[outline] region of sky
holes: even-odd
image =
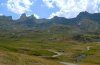
[[[33,15],[37,18],[51,18],[55,16],[63,17],[68,18],[73,18],[77,16],[80,12],[86,11],[90,13],[100,13],[100,0],[0,0],[0,15],[12,16],[14,20],[15,19],[17,19],[22,15],[20,14],[26,13],[27,16]]]

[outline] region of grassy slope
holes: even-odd
[[[1,51],[0,49],[0,65],[62,65],[58,63],[53,61],[44,59],[39,57],[33,56],[22,54],[10,52]]]
[[[100,63],[100,54],[99,56],[100,48],[99,49],[100,45],[99,43],[86,43],[78,42],[70,40],[63,39],[59,40],[52,39],[54,40],[48,39],[50,38],[60,38],[61,36],[56,34],[52,35],[44,33],[40,34],[41,33],[28,33],[30,34],[26,35],[16,38],[18,37],[9,37],[9,36],[6,38],[0,38],[0,50],[1,48],[0,52],[1,56],[0,54],[0,61],[1,65],[9,65],[13,64],[22,65],[28,64],[26,65],[32,65],[34,62],[32,60],[36,61],[36,63],[42,63],[44,65],[60,65],[54,61],[58,61],[73,62],[75,62],[75,57],[82,53],[87,54],[87,55],[88,56],[79,62],[77,63],[84,65],[88,64],[91,65],[99,65]],[[49,56],[49,57],[55,54],[56,53],[53,53],[47,50],[63,51],[65,52],[61,52],[64,54],[60,56],[55,59],[52,58],[52,60],[47,58],[46,57],[46,61],[45,58],[40,58],[37,56]],[[87,46],[90,46],[91,48],[91,50],[87,52],[86,49]],[[5,55],[7,55],[6,59],[5,56],[3,58],[2,54]],[[94,59],[95,57],[95,61]],[[14,60],[14,64],[13,62]],[[20,61],[17,61],[18,60]],[[12,64],[9,64],[10,63]]]

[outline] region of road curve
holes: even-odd
[[[63,53],[54,51],[52,50],[48,50],[57,54],[52,56],[53,57],[58,57],[62,55],[63,55]],[[77,64],[67,62],[60,62],[61,64],[66,65],[79,65]]]

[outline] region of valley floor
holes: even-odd
[[[37,37],[27,38],[29,37],[25,38],[26,37],[22,38],[5,38],[7,39],[0,38],[0,65],[100,65],[100,42],[86,42],[88,43],[83,42],[79,42],[71,40],[55,41],[48,40],[48,38],[42,38],[42,36],[38,37],[37,39]]]

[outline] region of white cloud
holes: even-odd
[[[33,15],[38,19],[41,18],[36,14]]]
[[[54,16],[59,16],[63,17],[70,18],[76,17],[79,13],[83,11],[87,11],[91,13],[95,13],[100,12],[99,10],[100,10],[99,6],[100,8],[100,0],[43,0],[44,3],[50,8],[54,8],[55,6],[59,8],[59,11],[52,13],[49,18],[52,18]]]
[[[8,0],[7,3],[7,8],[11,11],[15,13],[20,14],[30,11],[30,8],[33,3],[29,0]]]
[[[45,1],[45,3],[49,8],[53,8],[53,1],[51,0],[43,0],[44,3]]]
[[[1,16],[4,14],[0,13],[0,17]]]

